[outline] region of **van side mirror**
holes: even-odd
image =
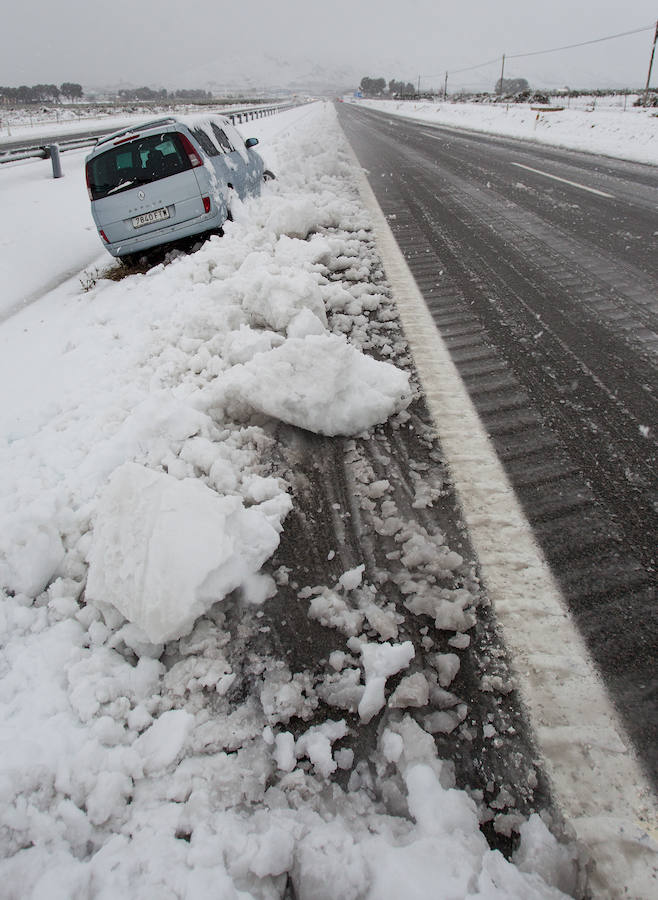
[[[257,138],[248,138],[245,142],[245,144],[246,148],[250,148],[256,146],[259,142]]]

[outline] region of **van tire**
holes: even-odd
[[[271,171],[266,169],[263,173],[263,181],[266,182],[270,180],[275,180],[276,176]]]

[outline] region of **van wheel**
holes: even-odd
[[[269,170],[264,170],[263,175],[263,181],[266,182],[270,180],[275,180],[276,176]]]

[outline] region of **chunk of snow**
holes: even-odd
[[[383,640],[397,639],[398,635],[398,625],[404,620],[402,616],[398,614],[392,605],[388,608],[383,609],[373,602],[364,604],[362,609],[370,627],[376,631]]]
[[[455,590],[441,589],[425,589],[414,594],[405,601],[404,605],[412,612],[417,615],[424,614],[433,618],[436,628],[442,630],[450,630],[462,633],[467,631],[475,625],[476,619],[471,608],[475,598],[468,590],[459,588]]]
[[[470,644],[470,636],[466,634],[456,634],[448,640],[448,644],[453,647],[457,649],[466,649]]]
[[[393,414],[406,407],[411,399],[408,374],[388,363],[378,361],[358,351],[344,339],[335,335],[310,335],[302,339],[290,338],[282,346],[264,354],[258,354],[243,366],[235,366],[225,377],[223,388],[231,399],[236,399],[267,415],[316,433],[330,436],[341,435],[355,435],[385,421]]]
[[[279,544],[279,535],[257,506],[245,509],[240,498],[219,496],[196,479],[179,481],[168,475],[150,470],[133,463],[126,463],[114,472],[98,504],[92,544],[89,554],[88,598],[112,604],[126,618],[141,628],[151,642],[157,643],[178,638],[191,630],[197,618],[258,570]]]
[[[385,479],[373,482],[366,487],[367,496],[371,499],[379,499],[389,490],[391,486],[389,481]]]
[[[401,708],[414,707],[419,708],[427,705],[429,698],[429,687],[426,677],[421,673],[415,673],[402,679],[394,692],[389,699],[388,705],[392,708]]]
[[[184,709],[166,711],[136,740],[134,747],[142,761],[144,772],[150,774],[163,771],[175,761],[183,749],[185,742],[194,722],[194,717]]]
[[[309,618],[317,620],[326,627],[334,627],[349,636],[355,636],[359,634],[363,625],[364,615],[360,610],[352,608],[346,600],[335,592],[325,588],[322,593],[313,597],[310,602],[308,614]]]
[[[534,813],[519,827],[520,842],[513,859],[521,872],[539,874],[547,884],[571,895],[576,895],[578,879],[577,852],[573,845],[567,846],[559,844],[556,838],[552,835],[538,814]]]
[[[41,593],[54,577],[65,556],[65,550],[59,533],[53,525],[39,516],[32,517],[24,515],[16,517],[3,517],[0,521],[0,585],[16,593],[21,593],[31,596]]]
[[[302,310],[293,317],[287,327],[286,333],[289,338],[298,338],[302,339],[310,335],[323,335],[326,331],[326,320],[322,319],[308,308]]]
[[[343,748],[334,752],[334,758],[339,768],[345,770],[352,768],[354,761],[354,751],[350,748]]]
[[[260,693],[260,698],[264,713],[269,723],[273,724],[282,723],[286,724],[294,717],[308,720],[319,703],[312,689],[312,681],[308,673],[297,673],[291,677],[290,673],[286,668],[274,677],[270,677],[263,687]]]
[[[329,665],[337,672],[341,671],[345,664],[347,659],[347,655],[342,651],[332,651],[329,657]]]
[[[318,696],[328,705],[340,708],[355,713],[363,696],[364,688],[360,680],[360,669],[347,668],[338,673],[328,674],[317,688]]]
[[[450,710],[447,711],[439,711],[432,713],[424,718],[423,723],[426,730],[433,734],[437,733],[448,734],[452,732],[459,725],[462,720],[457,712]]]
[[[318,225],[318,211],[309,196],[292,198],[277,198],[277,204],[272,206],[266,225],[267,229],[281,235],[286,235],[292,238],[305,238]]]
[[[298,842],[293,875],[294,896],[300,900],[360,900],[367,897],[371,900],[375,900],[375,896],[368,894],[372,879],[363,851],[339,818],[325,823],[321,821]]]
[[[400,758],[404,750],[404,742],[402,736],[388,729],[385,729],[380,739],[380,748],[384,756],[388,762],[397,762]]]
[[[460,668],[460,658],[455,654],[449,653],[445,654],[437,653],[431,656],[430,660],[437,669],[439,677],[439,684],[444,688],[448,688],[456,676]]]
[[[365,643],[361,645],[361,653],[365,674],[365,690],[358,708],[359,715],[362,721],[367,723],[385,706],[385,689],[386,679],[404,669],[415,656],[415,651],[411,640],[400,644],[381,643],[383,644]]]
[[[366,566],[362,564],[342,574],[339,579],[339,583],[342,588],[347,591],[353,590],[361,584],[365,567]]]
[[[295,744],[295,740],[293,735],[289,732],[279,732],[275,738],[275,746],[273,755],[278,768],[285,772],[290,772],[296,767]]]
[[[327,778],[337,769],[338,765],[332,755],[332,744],[343,737],[349,732],[344,720],[337,721],[327,720],[320,725],[309,728],[297,741],[295,745],[295,752],[298,759],[306,755],[314,766],[316,772]]]
[[[249,314],[252,324],[264,327],[285,334],[289,326],[302,310],[312,313],[320,323],[323,329],[327,327],[327,322],[323,299],[315,277],[302,269],[295,267],[288,267],[281,269],[263,260],[263,255],[256,253],[247,258],[234,280],[236,290],[241,297],[243,309]]]
[[[283,343],[285,337],[273,331],[258,329],[252,329],[249,325],[242,324],[238,330],[230,332],[226,337],[224,349],[224,357],[232,365],[248,362],[257,353],[267,352]]]

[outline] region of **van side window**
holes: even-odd
[[[210,137],[201,127],[190,128],[191,132],[197,140],[207,155],[211,157],[219,155],[219,151]]]
[[[211,122],[211,127],[218,143],[223,152],[229,153],[235,150],[225,132],[221,129],[213,122]]]

